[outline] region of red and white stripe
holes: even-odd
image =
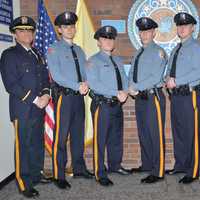
[[[54,112],[54,106],[51,98],[50,101],[46,108],[45,109],[46,112],[45,117],[44,129],[45,129],[44,133],[45,141],[45,146],[49,153],[51,154],[52,152],[53,136],[54,129],[55,125]]]

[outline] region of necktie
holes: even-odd
[[[73,46],[70,47],[71,49],[74,61],[76,66],[76,70],[78,81],[78,82],[82,82],[82,79],[80,70],[80,66],[78,60],[78,58]]]
[[[34,63],[37,63],[38,61],[37,57],[36,56],[32,51],[30,48],[28,51],[28,53]]]
[[[110,59],[112,63],[114,66],[115,71],[116,75],[117,81],[118,90],[123,90],[121,76],[117,65],[113,59],[111,55],[110,58]]]
[[[170,77],[171,77],[175,78],[176,76],[176,63],[178,55],[179,52],[181,47],[182,47],[182,43],[180,43],[179,46],[176,51],[173,58],[171,71],[170,72]]]
[[[138,79],[137,80],[138,70],[138,65],[139,59],[142,54],[144,50],[144,48],[141,48],[141,50],[139,54],[137,56],[135,60],[134,65],[133,79],[134,82],[137,83]]]

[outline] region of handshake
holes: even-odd
[[[128,96],[128,93],[124,91],[120,90],[121,91],[118,91],[117,97],[120,103],[124,103],[126,100]]]
[[[128,90],[129,90],[129,94],[134,97],[137,95],[138,95],[139,91],[135,90],[131,85]]]
[[[88,83],[86,82],[81,82],[79,87],[79,91],[81,95],[86,95],[89,89]]]
[[[138,95],[139,91],[134,90],[132,87],[129,87],[128,92],[123,91],[119,91],[117,97],[118,99],[121,103],[125,102],[128,96],[128,94],[132,96],[134,96]]]
[[[47,94],[42,95],[44,96],[38,97],[36,98],[33,103],[39,108],[42,109],[46,107],[49,102],[50,98],[51,97]]]

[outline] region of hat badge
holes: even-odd
[[[142,18],[142,23],[145,24],[147,23],[147,19],[146,18]]]
[[[106,28],[106,32],[109,32],[107,33],[111,32],[111,27],[107,26]]]
[[[24,17],[21,17],[21,20],[22,24],[27,24],[28,22],[28,18],[26,16],[22,16]]]
[[[66,12],[65,15],[65,17],[67,20],[70,19],[70,13]]]
[[[180,17],[183,21],[184,19],[185,21],[186,17],[185,13],[181,13]]]

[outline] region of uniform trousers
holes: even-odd
[[[94,166],[95,176],[98,181],[101,178],[106,178],[107,174],[104,163],[105,159],[105,149],[107,149],[108,171],[114,171],[120,168],[121,166],[123,151],[123,116],[122,105],[118,104],[112,106],[106,103],[102,103],[98,104],[93,100],[91,104],[91,111],[93,120],[94,136],[93,148],[94,150]]]
[[[165,153],[165,140],[164,136],[165,120],[165,97],[163,93],[159,91],[159,99],[153,94],[148,95],[147,99],[143,99],[139,97],[135,99],[135,105],[136,117],[138,132],[139,140],[141,148],[141,154],[142,170],[149,171],[152,175],[160,177],[164,177]]]
[[[53,147],[53,173],[55,179],[64,180],[65,178],[65,171],[67,160],[67,148],[66,148],[68,136],[70,135],[70,145],[72,161],[73,173],[83,173],[86,169],[85,162],[83,157],[84,153],[84,128],[85,116],[84,97],[80,95],[60,95],[56,107],[56,117],[55,115],[56,123],[56,127],[54,136]]]
[[[172,93],[171,100],[171,122],[172,130],[174,145],[174,150],[175,162],[174,169],[177,171],[183,171],[189,176],[194,178],[198,176],[199,155],[198,122],[198,115],[197,98],[197,94],[194,90],[188,95],[173,95]]]
[[[15,134],[15,159],[16,177],[17,183],[19,187],[20,191],[28,190],[33,187],[33,185],[39,182],[41,177],[40,173],[43,168],[44,160],[44,120],[43,115],[41,115],[37,117],[36,116],[29,119],[21,118],[14,120]]]

